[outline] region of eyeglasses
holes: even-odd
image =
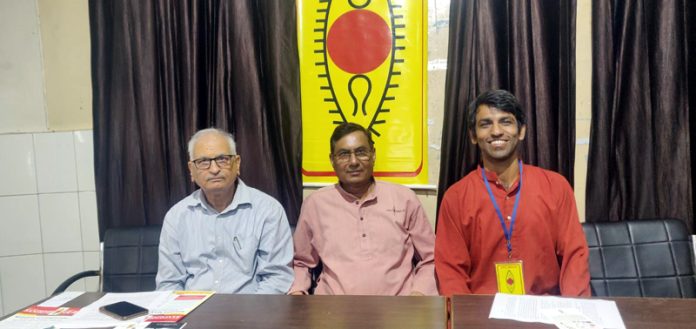
[[[200,158],[192,161],[196,168],[203,170],[209,169],[213,161],[216,163],[219,168],[225,169],[231,167],[232,162],[233,158],[238,155],[221,155],[214,158]]]
[[[356,158],[360,161],[367,161],[371,159],[372,151],[365,149],[358,149],[353,151],[341,151],[338,153],[333,155],[335,161],[340,162],[349,162],[353,154],[354,154]]]

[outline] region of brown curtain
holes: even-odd
[[[689,109],[694,107],[694,67],[696,63],[693,59],[696,46],[694,42],[693,3],[687,0],[645,0],[641,1],[593,1],[593,88],[592,121],[586,202],[587,221],[615,221],[633,219],[669,217],[683,219],[693,232],[692,188],[693,184],[691,134]]]
[[[438,197],[440,201],[446,189],[478,166],[479,158],[476,146],[469,142],[466,120],[467,107],[479,93],[491,89],[506,89],[516,95],[528,117],[528,128],[526,140],[522,144],[522,155],[525,162],[556,171],[564,175],[572,184],[575,146],[575,30],[576,2],[572,0],[547,1],[539,0],[452,0],[450,11],[450,26],[448,67],[446,80],[444,117]]]
[[[187,140],[198,129],[214,126],[233,132],[237,141],[237,150],[242,158],[241,176],[247,183],[276,197],[285,207],[290,221],[294,223],[299,212],[302,189],[299,166],[301,162],[301,126],[295,9],[295,1],[267,1],[245,0],[209,1],[124,0],[120,1],[89,1],[91,35],[95,158],[95,172],[100,232],[112,227],[160,224],[169,207],[194,190],[187,169]]]

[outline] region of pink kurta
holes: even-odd
[[[295,280],[289,291],[307,291],[311,283],[310,268],[316,267],[319,262],[323,262],[323,270],[318,280],[315,294],[388,295],[407,295],[418,292],[428,295],[437,295],[434,273],[434,235],[420,202],[413,191],[403,186],[384,182],[376,182],[372,192],[361,202],[337,185],[325,187],[313,193],[304,201],[294,238],[295,249],[294,264]]]

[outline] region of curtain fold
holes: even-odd
[[[491,89],[507,89],[517,97],[528,118],[528,127],[526,139],[522,144],[522,156],[525,162],[556,171],[565,176],[572,184],[573,178],[575,143],[575,30],[576,2],[572,0],[547,1],[535,0],[452,0],[450,11],[450,29],[441,158],[438,192],[438,204],[447,188],[476,167],[480,161],[476,146],[469,142],[466,120],[467,107],[479,93]]]
[[[690,141],[689,98],[693,101],[694,61],[689,59],[688,51],[696,49],[693,40],[693,5],[684,0],[647,0],[643,1],[601,1],[593,3],[593,88],[592,119],[586,202],[587,221],[616,221],[634,219],[671,217],[684,220],[693,233],[692,165],[693,148]]]
[[[260,1],[136,1],[93,1],[89,2],[91,38],[95,156],[95,173],[100,232],[112,227],[160,224],[168,208],[194,190],[187,168],[187,140],[196,130],[213,126],[233,132],[237,141],[237,150],[242,159],[241,176],[247,183],[276,197],[284,206],[291,222],[295,222],[299,212],[302,189],[299,165],[301,134],[298,61],[295,28],[295,1],[264,2]]]

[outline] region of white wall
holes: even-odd
[[[87,5],[85,0],[38,1],[34,0],[0,0],[0,100],[0,315],[8,314],[47,296],[67,277],[85,269],[99,269],[99,249],[97,216],[93,170],[92,130],[73,130],[64,123],[68,117],[74,127],[84,127],[84,122],[91,122],[91,113],[86,113],[79,120],[73,115],[60,114],[71,112],[91,112],[91,105],[86,111],[84,104],[91,99],[91,90],[85,91],[84,85],[89,83],[89,53],[88,32],[83,32],[82,40],[56,44],[55,32],[68,25],[88,26],[86,11]],[[46,10],[43,16],[52,18],[42,27],[39,11],[48,8],[56,8],[58,4],[72,9],[62,12],[68,16],[56,15],[56,10]],[[98,279],[80,281],[71,289],[82,290],[97,290]],[[62,72],[72,72],[68,78],[53,73],[55,90],[47,93],[46,72]],[[61,55],[81,48],[82,55]],[[60,97],[65,91],[78,89],[83,91]],[[48,35],[49,47],[42,46],[42,37]],[[57,124],[51,125],[49,112],[54,114]],[[70,65],[78,65],[77,75]],[[53,94],[52,100],[48,100],[47,94]],[[53,129],[67,130],[54,133]]]
[[[32,1],[14,0],[0,0],[0,54],[0,132],[11,132],[42,131],[46,129],[45,101],[43,95],[44,90],[40,46],[40,37],[36,3]]]

